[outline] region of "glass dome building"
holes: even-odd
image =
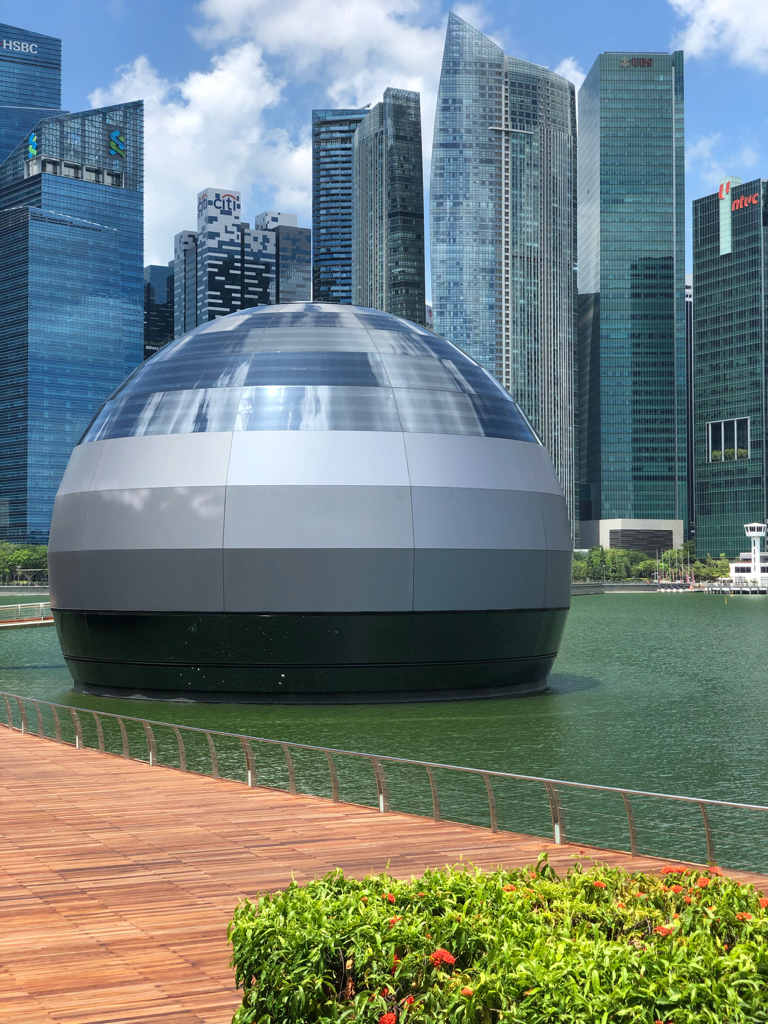
[[[543,688],[556,655],[570,600],[571,544],[565,501],[550,459],[512,398],[491,375],[452,344],[404,319],[367,308],[314,303],[254,307],[208,323],[165,347],[137,369],[103,405],[74,451],[57,496],[49,548],[51,601],[64,655],[77,689],[87,693],[158,698],[315,702],[442,699],[533,692]]]

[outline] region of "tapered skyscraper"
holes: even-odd
[[[576,255],[576,126],[574,85],[547,69],[506,55],[496,44],[452,13],[448,23],[436,113],[430,186],[430,229],[434,328],[488,368],[517,399],[550,452],[566,496],[572,520],[575,512],[574,358],[575,311],[574,270]]]
[[[652,555],[680,542],[687,514],[684,130],[683,52],[639,54],[601,53],[579,91],[579,303],[580,511],[582,544],[638,548]]]
[[[353,300],[355,304],[383,310],[425,325],[424,219],[420,97],[417,92],[388,88],[381,103],[375,105],[353,134]]]

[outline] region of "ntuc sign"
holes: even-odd
[[[759,202],[759,192],[751,195],[742,196],[738,199],[733,200],[731,206],[731,210],[741,209],[749,205],[753,204],[757,205]]]

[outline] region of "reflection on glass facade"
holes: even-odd
[[[362,109],[312,110],[312,141],[313,163],[312,176],[313,288],[312,296],[315,301],[351,304],[352,300],[352,241],[353,197],[352,168],[354,131],[370,111]]]
[[[38,153],[31,158],[25,141],[0,166],[2,323],[0,329],[0,534],[10,540],[46,543],[55,494],[72,449],[104,399],[143,359],[143,106],[141,101],[42,120],[36,127]]]
[[[694,475],[696,518],[696,549],[699,557],[725,555],[735,558],[744,547],[744,523],[768,521],[768,451],[765,432],[768,421],[766,361],[768,337],[768,180],[758,179],[745,183],[733,176],[722,181],[718,192],[693,202],[693,325]]]
[[[353,300],[355,304],[385,310],[420,324],[425,324],[424,221],[420,98],[417,92],[387,88],[382,103],[376,104],[355,131],[353,146]]]
[[[260,230],[274,232],[275,266],[274,286],[270,294],[272,303],[281,303],[299,301],[308,301],[312,298],[311,249],[311,229],[298,227],[298,219],[296,215],[272,211],[266,211],[256,216],[255,227]]]
[[[574,85],[547,69],[508,56],[494,43],[454,14],[449,16],[435,121],[430,188],[430,228],[434,329],[458,345],[499,378],[518,401],[551,454],[573,521],[576,485],[574,403],[574,372],[576,219],[575,200],[576,120]]]
[[[579,92],[579,298],[580,520],[587,521],[621,518],[687,520],[684,136],[683,53],[641,54],[604,53],[598,57]]]
[[[33,129],[43,118],[62,113],[61,106],[61,40],[56,38],[0,23],[0,164],[26,136],[27,147],[34,150],[37,145]]]
[[[197,329],[166,347],[136,371],[101,408],[83,438],[83,442],[140,435],[242,430],[322,430],[397,431],[488,436],[535,442],[535,435],[514,401],[498,382],[457,348],[427,330],[399,318],[360,310],[337,313],[327,306],[308,304],[262,308]]]
[[[144,359],[148,358],[174,337],[174,260],[168,266],[151,265],[144,268]]]

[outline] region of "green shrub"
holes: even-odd
[[[660,877],[600,867],[584,872],[579,864],[559,880],[542,854],[536,869],[487,873],[472,869],[434,871],[408,883],[384,875],[356,881],[336,871],[303,887],[297,886],[238,905],[229,932],[238,987],[244,987],[244,999],[233,1020],[237,1024],[354,1021],[358,1024],[423,1024],[437,1022],[553,1024],[652,1024],[656,1022],[728,1024],[768,1021],[768,909],[755,890],[709,872],[663,869]]]

